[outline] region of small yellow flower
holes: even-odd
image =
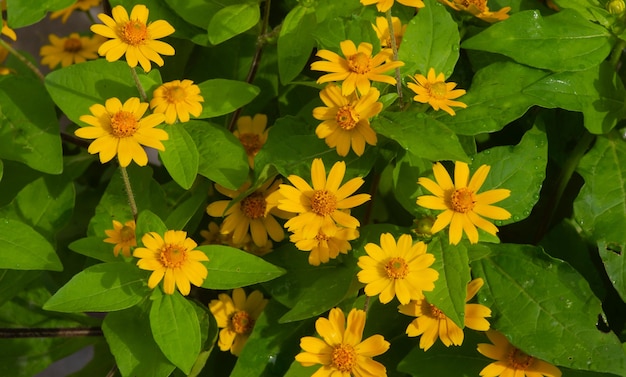
[[[371,85],[370,81],[374,81],[383,82],[392,85],[396,84],[396,79],[384,73],[404,65],[403,62],[391,60],[393,53],[390,49],[383,49],[372,58],[372,44],[364,42],[359,44],[358,49],[351,40],[340,42],[341,51],[345,58],[343,58],[334,52],[327,50],[319,50],[316,55],[328,61],[318,61],[311,64],[311,70],[331,72],[320,77],[316,83],[321,83],[337,81],[343,81],[342,86],[342,94],[347,96],[358,90],[361,95],[365,95],[370,89]]]
[[[237,119],[236,129],[233,133],[240,141],[244,148],[248,157],[249,166],[254,169],[254,158],[260,150],[267,140],[268,136],[267,123],[267,116],[263,114],[255,114],[254,117],[246,116],[242,116]]]
[[[453,345],[460,346],[464,339],[464,331],[451,320],[438,308],[430,303],[424,298],[418,300],[412,301],[408,304],[399,306],[400,312],[407,315],[418,317],[407,326],[406,332],[409,337],[421,336],[419,346],[426,352],[439,337],[446,347]],[[483,284],[483,280],[480,277],[470,282],[467,287],[464,322],[464,326],[477,331],[487,331],[490,326],[489,322],[484,318],[491,316],[491,310],[483,305],[466,303],[472,299]]]
[[[412,300],[417,300],[423,298],[423,291],[433,291],[434,283],[439,278],[439,272],[429,267],[434,263],[435,259],[433,255],[427,252],[427,245],[420,241],[414,244],[410,235],[406,234],[400,236],[397,242],[389,232],[380,235],[380,246],[370,242],[364,247],[367,255],[359,257],[358,265],[362,270],[358,272],[357,277],[360,282],[365,284],[365,295],[370,296],[379,295],[380,302],[386,304],[396,296],[401,304],[407,304]]]
[[[199,87],[190,80],[174,80],[158,87],[153,93],[153,98],[150,102],[150,107],[154,113],[163,113],[165,116],[165,123],[170,124],[174,124],[177,119],[181,122],[188,122],[190,119],[190,114],[197,118],[201,113],[202,107],[201,102],[205,102],[200,93]]]
[[[478,343],[478,351],[486,357],[496,360],[481,370],[480,376],[491,377],[503,376],[528,377],[561,377],[562,373],[556,366],[544,361],[528,355],[521,350],[511,345],[505,336],[494,330],[489,330],[486,334],[489,339],[493,344]]]
[[[187,233],[183,231],[167,230],[162,238],[156,231],[145,234],[142,238],[143,247],[135,248],[133,256],[141,259],[136,263],[140,269],[153,271],[148,281],[148,285],[152,290],[163,280],[163,289],[166,294],[173,294],[176,286],[181,294],[187,296],[190,292],[190,284],[201,286],[208,273],[207,268],[200,262],[210,260],[203,252],[196,250],[197,244],[191,238],[187,238]]]
[[[136,67],[139,63],[146,72],[151,70],[151,61],[162,67],[164,62],[160,55],[175,55],[174,48],[168,44],[157,40],[174,33],[174,29],[166,20],[158,20],[147,24],[149,12],[145,5],[135,5],[132,10],[130,16],[122,6],[118,5],[112,9],[113,18],[102,13],[97,16],[104,24],[96,24],[91,26],[91,30],[95,33],[111,39],[101,45],[98,51],[99,55],[104,56],[110,62],[119,60],[124,54],[130,67]]]
[[[75,3],[68,7],[58,11],[52,12],[49,19],[55,19],[61,17],[62,23],[66,23],[67,20],[74,11],[78,9],[85,12],[89,11],[93,7],[99,6],[101,1],[99,0],[77,0]]]
[[[382,48],[392,48],[389,24],[386,17],[376,17],[376,23],[372,25],[380,41]],[[397,17],[392,17],[392,24],[394,33],[396,48],[399,48],[403,38],[404,33],[406,29],[407,25],[402,25],[401,20]]]
[[[468,106],[460,101],[451,101],[463,95],[467,92],[462,89],[455,89],[456,83],[446,83],[443,73],[436,75],[434,69],[430,68],[427,78],[419,73],[410,78],[416,82],[407,84],[408,87],[417,94],[412,100],[422,103],[427,103],[437,111],[441,108],[453,117],[456,112],[449,106],[455,106],[463,108]]]
[[[298,249],[304,251],[310,251],[308,259],[309,265],[318,266],[322,263],[327,263],[331,259],[335,259],[340,254],[346,254],[351,248],[349,241],[358,238],[359,232],[355,229],[338,227],[332,223],[327,226],[323,226],[324,230],[320,229],[315,237],[311,238],[305,238],[301,232],[297,231],[290,236],[290,241],[293,242]]]
[[[464,11],[469,13],[476,17],[485,21],[491,23],[507,19],[509,17],[508,13],[511,9],[511,7],[505,7],[495,12],[490,11],[487,5],[488,0],[438,0],[441,2],[458,11]]]
[[[300,345],[303,351],[295,356],[295,360],[305,367],[321,364],[320,369],[312,375],[318,377],[324,376],[361,377],[369,376],[386,377],[387,375],[385,366],[371,358],[386,353],[390,345],[381,335],[377,334],[362,340],[366,317],[364,310],[352,309],[348,315],[347,322],[344,313],[339,308],[332,308],[327,319],[322,317],[317,319],[315,325],[317,332],[322,339],[315,337],[301,337]]]
[[[479,194],[478,192],[483,184],[491,167],[487,165],[480,166],[471,179],[469,168],[466,163],[457,161],[455,165],[454,182],[442,164],[438,162],[433,166],[433,171],[436,182],[428,178],[422,177],[417,180],[419,184],[434,195],[425,195],[417,198],[417,204],[425,208],[445,211],[438,215],[430,233],[435,234],[450,224],[449,244],[459,244],[463,232],[466,233],[471,243],[478,243],[478,236],[477,227],[495,236],[498,231],[497,227],[480,216],[498,220],[505,220],[510,218],[511,214],[502,208],[490,205],[510,196],[510,190],[506,189],[489,190]]]
[[[148,161],[147,155],[142,145],[163,151],[164,147],[161,141],[169,139],[165,130],[154,128],[163,122],[164,114],[153,114],[143,117],[148,107],[148,103],[141,103],[138,98],[132,97],[123,104],[116,98],[111,98],[106,101],[104,106],[100,104],[95,104],[89,108],[92,115],[83,115],[79,119],[91,127],[81,127],[74,132],[77,136],[87,139],[95,139],[88,148],[88,152],[92,154],[99,153],[100,161],[104,164],[117,155],[121,167],[127,167],[133,159],[139,166],[145,166]]]
[[[365,0],[360,0],[360,3],[366,6],[376,4],[378,12],[385,12],[389,10],[394,4],[394,0]],[[399,3],[404,5],[417,8],[421,8],[426,7],[422,0],[395,0]]]
[[[15,31],[9,27],[8,26],[6,21],[2,19],[2,28],[0,32],[1,35],[5,35],[6,36],[14,41],[16,41],[17,37]],[[1,16],[0,18],[1,20]]]
[[[53,34],[49,34],[49,40],[51,44],[41,47],[40,54],[43,57],[40,64],[47,64],[52,70],[60,64],[63,68],[73,64],[79,63],[98,58],[97,51],[100,45],[104,42],[104,38],[98,35],[91,37],[80,36],[76,33],[72,33],[67,37],[60,38]]]
[[[114,229],[104,231],[109,238],[104,239],[104,242],[114,244],[114,254],[117,258],[120,250],[121,250],[124,257],[130,257],[131,255],[130,248],[137,246],[135,231],[135,221],[133,220],[128,221],[124,224],[116,220],[113,220],[113,225]]]
[[[235,288],[232,293],[232,298],[226,294],[219,294],[218,300],[212,300],[209,304],[209,308],[214,317],[220,330],[218,344],[220,350],[225,351],[230,350],[231,353],[238,356],[241,352],[254,327],[256,321],[268,302],[258,290],[253,291],[246,299],[245,291],[241,288]]]

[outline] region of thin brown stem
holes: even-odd
[[[43,338],[66,337],[102,336],[103,334],[101,328],[97,327],[91,327],[89,328],[0,328],[0,338]]]
[[[398,47],[396,41],[393,25],[393,22],[390,8],[386,13],[386,17],[388,25],[389,30],[391,47],[393,52],[393,60],[398,62]],[[402,109],[403,105],[403,96],[401,76],[400,69],[398,66],[395,70],[396,86],[398,96],[399,100],[399,105]]]
[[[23,63],[32,71],[43,81],[45,78],[41,71],[26,58],[19,52],[12,47],[11,45],[4,41],[5,40],[0,39],[0,46],[4,47],[6,49]]]
[[[129,178],[128,173],[125,167],[120,166],[120,170],[124,184],[125,189],[127,193],[129,203],[134,219],[137,220],[138,211],[134,196],[132,189],[131,183]]]
[[[141,83],[137,74],[136,69],[135,67],[130,67],[132,77],[137,88],[139,92],[141,100],[144,102],[148,101],[147,95]]]

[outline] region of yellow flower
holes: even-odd
[[[331,259],[335,259],[340,254],[347,254],[348,250],[352,250],[349,241],[358,238],[359,234],[357,230],[348,228],[338,227],[331,223],[329,226],[325,226],[323,232],[321,228],[313,238],[305,238],[301,232],[297,231],[290,236],[290,241],[293,242],[298,249],[304,251],[310,251],[308,259],[309,265],[318,266],[322,263],[327,263]]]
[[[392,48],[389,26],[388,22],[386,17],[376,17],[376,24],[371,24],[376,33],[380,41],[382,48]],[[401,20],[397,17],[392,17],[392,24],[394,32],[395,41],[397,49],[399,47],[402,41],[403,36],[406,29],[407,25],[402,25]]]
[[[360,0],[360,3],[366,6],[369,5],[376,4],[377,8],[379,12],[385,12],[389,10],[394,5],[394,0],[365,0]],[[401,4],[412,7],[421,8],[426,7],[422,0],[395,0],[396,1]]]
[[[205,102],[203,98],[200,94],[200,90],[198,86],[193,84],[192,80],[174,80],[158,87],[153,93],[153,98],[150,102],[150,107],[154,113],[163,113],[165,116],[165,123],[172,124],[176,122],[177,118],[181,122],[188,122],[190,119],[190,114],[197,118],[201,114],[202,110],[201,102]]]
[[[454,182],[442,164],[438,162],[433,166],[433,171],[436,182],[424,177],[418,178],[418,183],[433,194],[417,197],[417,204],[425,208],[445,211],[438,215],[430,233],[435,234],[450,224],[449,244],[459,244],[463,232],[466,233],[471,243],[478,243],[478,236],[477,227],[495,236],[498,231],[497,227],[480,216],[498,220],[505,220],[511,217],[510,213],[502,208],[490,205],[510,196],[510,189],[499,189],[489,190],[479,194],[477,193],[483,184],[491,167],[487,165],[480,166],[471,179],[469,168],[466,163],[457,161],[455,165]]]
[[[148,286],[152,289],[158,285],[160,281],[164,280],[163,289],[166,294],[173,294],[176,286],[181,294],[187,296],[190,292],[190,283],[196,286],[201,286],[208,274],[207,269],[201,262],[210,260],[203,252],[196,250],[197,244],[191,238],[187,238],[187,233],[183,231],[167,230],[163,237],[155,232],[146,233],[142,238],[143,247],[136,248],[133,253],[133,257],[140,258],[136,265],[141,269],[153,271],[148,281]]]
[[[74,64],[79,63],[98,58],[97,51],[105,39],[100,36],[96,35],[92,37],[81,37],[76,32],[67,37],[61,38],[53,34],[49,34],[49,40],[51,44],[41,47],[40,54],[43,58],[40,64],[46,64],[52,69],[61,64],[62,68]]]
[[[313,111],[313,118],[324,121],[316,127],[316,135],[321,139],[325,139],[326,144],[332,148],[337,148],[338,155],[346,156],[351,148],[360,157],[364,152],[366,143],[370,145],[376,145],[377,141],[376,133],[371,129],[369,119],[379,113],[383,107],[382,103],[378,102],[379,91],[373,88],[364,95],[359,97],[354,93],[348,96],[342,95],[340,88],[333,84],[330,84],[320,92],[320,97],[327,107],[316,107]]]
[[[420,347],[426,352],[439,337],[446,347],[453,345],[461,345],[464,339],[464,331],[451,320],[437,307],[427,302],[425,298],[422,299],[413,301],[406,305],[402,305],[398,308],[402,314],[418,317],[407,326],[406,332],[409,337],[421,336],[420,341]],[[483,284],[483,280],[480,277],[470,282],[467,287],[464,322],[464,326],[477,331],[487,331],[490,326],[489,322],[484,317],[491,317],[491,310],[483,305],[477,304],[469,304],[468,301],[472,299]]]
[[[391,70],[404,65],[404,63],[399,61],[390,61],[392,57],[393,53],[390,49],[383,49],[372,58],[372,44],[364,42],[359,44],[358,49],[351,40],[340,42],[341,51],[345,58],[343,58],[334,52],[327,50],[319,50],[316,55],[317,56],[327,60],[328,61],[318,61],[311,64],[311,70],[331,72],[320,77],[316,83],[322,83],[336,81],[343,81],[342,86],[342,94],[346,96],[352,94],[357,89],[362,96],[370,90],[371,85],[370,80],[382,82],[393,85],[397,84],[395,78],[384,74]]]
[[[161,67],[164,63],[160,55],[174,55],[175,51],[169,44],[156,40],[174,33],[174,29],[166,20],[158,20],[147,24],[149,12],[145,5],[135,5],[132,10],[130,16],[122,6],[118,5],[112,9],[113,18],[105,14],[99,13],[98,17],[104,24],[96,24],[91,26],[91,30],[95,33],[111,39],[100,46],[98,53],[110,62],[119,60],[125,53],[127,62],[130,67],[136,67],[138,62],[146,72],[151,70],[151,60]]]
[[[52,12],[49,19],[54,19],[62,17],[61,22],[65,23],[72,13],[77,9],[87,12],[91,8],[100,5],[100,0],[77,0],[74,4],[68,7],[58,11]]]
[[[274,216],[283,217],[288,216],[275,208],[266,198],[278,188],[282,180],[274,181],[270,179],[255,191],[244,198],[234,203],[235,199],[239,198],[250,186],[249,182],[237,190],[231,190],[216,184],[215,187],[219,192],[234,200],[222,200],[211,203],[206,210],[209,215],[213,217],[225,216],[221,229],[222,234],[232,234],[232,243],[244,245],[246,235],[250,234],[255,245],[262,247],[266,245],[269,237],[276,242],[281,241],[284,237],[284,231]]]
[[[420,241],[414,244],[410,235],[406,234],[400,236],[397,243],[393,236],[389,232],[380,235],[380,246],[370,242],[364,247],[367,255],[359,257],[358,265],[362,270],[358,272],[357,277],[360,282],[365,284],[365,294],[370,297],[379,294],[380,303],[386,304],[396,296],[401,304],[407,304],[412,300],[423,299],[423,291],[433,291],[434,283],[439,278],[439,272],[429,267],[434,263],[435,259],[433,255],[427,252],[427,245]]]
[[[263,114],[257,114],[253,117],[247,116],[242,116],[237,119],[236,129],[233,133],[240,141],[244,148],[248,157],[249,166],[254,169],[254,158],[267,140],[268,134],[268,130],[266,129],[267,121],[267,116]]]
[[[417,94],[412,100],[422,103],[428,103],[433,109],[438,111],[440,108],[452,116],[456,113],[450,106],[455,106],[465,108],[468,106],[460,101],[451,101],[463,95],[467,92],[462,89],[455,89],[456,83],[446,83],[443,73],[436,75],[434,69],[430,68],[427,78],[419,73],[410,78],[416,82],[407,84],[408,87]]]
[[[321,364],[321,368],[312,376],[319,377],[339,376],[346,377],[354,376],[361,377],[370,376],[387,377],[385,366],[371,358],[386,353],[390,345],[382,336],[377,334],[362,340],[366,317],[364,310],[352,309],[348,315],[347,322],[344,314],[339,308],[332,308],[327,319],[322,317],[317,319],[315,325],[317,332],[322,339],[315,337],[301,337],[300,345],[303,351],[295,356],[295,360],[305,367]]]
[[[109,238],[104,239],[104,242],[114,244],[114,254],[117,258],[120,250],[121,250],[124,257],[130,257],[131,255],[130,248],[137,246],[135,234],[135,221],[133,220],[128,221],[124,224],[116,220],[113,220],[113,225],[114,229],[104,231]]]
[[[502,376],[527,377],[559,377],[563,374],[556,366],[544,361],[528,355],[521,350],[511,345],[505,336],[494,330],[489,330],[486,334],[489,339],[493,344],[478,343],[478,351],[485,356],[496,361],[482,369],[479,376],[492,377]]]
[[[9,51],[8,50],[1,46],[0,47],[0,64],[4,63],[9,53]],[[0,76],[2,76],[10,74],[14,71],[13,70],[7,67],[0,65]]]
[[[218,344],[220,350],[225,351],[230,350],[231,353],[238,356],[241,352],[254,327],[256,321],[267,304],[268,300],[264,298],[261,292],[257,290],[253,291],[246,299],[245,291],[241,288],[235,288],[232,293],[232,298],[226,294],[219,294],[218,300],[212,300],[209,304],[209,308],[214,317],[220,330]]]
[[[141,103],[138,98],[132,97],[123,104],[116,98],[111,98],[106,101],[104,106],[100,104],[95,104],[89,108],[92,115],[83,115],[79,119],[92,127],[81,127],[74,132],[79,137],[87,139],[95,139],[88,148],[88,152],[92,154],[99,153],[100,161],[104,164],[117,155],[121,166],[126,168],[133,159],[139,166],[145,166],[148,161],[147,154],[141,146],[143,145],[163,151],[164,147],[161,141],[169,139],[165,130],[154,128],[163,122],[164,114],[152,114],[142,118],[148,107],[148,103]]]
[[[0,32],[0,34],[4,35],[13,40],[14,41],[16,41],[17,37],[15,32],[13,29],[9,28],[6,21],[4,20],[2,20],[2,28]]]
[[[364,182],[362,178],[357,177],[350,180],[340,187],[342,181],[345,174],[346,166],[345,162],[336,162],[329,173],[327,178],[325,168],[322,160],[318,158],[313,161],[311,171],[313,188],[301,177],[294,175],[287,177],[293,186],[284,184],[280,185],[279,194],[283,197],[278,200],[278,208],[298,215],[284,223],[290,232],[301,232],[303,238],[312,239],[322,230],[327,235],[329,225],[337,224],[347,228],[356,229],[360,224],[358,220],[349,214],[349,210],[371,199],[369,194],[359,194],[351,196]]]
[[[476,17],[485,21],[491,23],[507,19],[510,15],[506,14],[511,10],[511,7],[505,7],[495,12],[490,12],[487,4],[488,0],[438,0],[441,2],[458,11],[464,11],[469,13]]]

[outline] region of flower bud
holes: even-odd
[[[624,1],[625,0],[609,0],[606,4],[605,6],[607,11],[612,14],[619,15],[623,14],[626,9],[626,5]]]

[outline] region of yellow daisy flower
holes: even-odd
[[[174,55],[175,51],[169,44],[156,40],[174,33],[174,29],[166,20],[158,20],[147,24],[149,12],[145,5],[135,5],[132,10],[130,16],[122,6],[118,5],[112,9],[113,18],[102,13],[97,16],[104,24],[96,24],[91,26],[91,30],[95,33],[111,39],[100,46],[98,53],[110,62],[119,60],[124,54],[130,67],[136,67],[139,63],[146,72],[151,70],[151,61],[162,67],[164,62],[160,55]]]
[[[342,94],[348,96],[358,90],[361,95],[365,95],[370,89],[371,85],[370,81],[374,81],[383,82],[392,85],[396,84],[396,79],[384,73],[404,65],[404,63],[399,61],[392,61],[393,52],[389,49],[383,49],[372,58],[372,44],[364,42],[359,44],[358,49],[351,40],[340,42],[341,51],[345,58],[343,58],[334,52],[327,50],[319,50],[316,55],[317,56],[327,60],[314,62],[310,65],[312,70],[331,72],[320,77],[316,83],[321,83],[337,81],[343,81],[342,86]]]
[[[132,97],[123,104],[116,98],[111,98],[106,101],[104,106],[100,104],[95,104],[89,108],[92,115],[83,115],[79,119],[92,127],[81,127],[74,132],[77,136],[87,139],[95,139],[88,148],[88,152],[92,154],[99,153],[100,161],[104,164],[117,155],[121,167],[127,167],[133,159],[139,166],[145,166],[148,161],[147,155],[142,145],[163,151],[164,147],[161,141],[169,139],[165,130],[154,128],[163,122],[164,114],[153,114],[143,117],[148,107],[148,103],[141,103],[138,97]]]
[[[362,178],[357,177],[350,180],[340,187],[342,181],[345,174],[346,166],[345,162],[336,162],[333,166],[327,177],[323,161],[318,158],[313,161],[311,171],[312,187],[302,178],[293,174],[287,178],[294,186],[284,184],[280,185],[279,194],[283,197],[278,200],[278,208],[298,215],[284,223],[290,232],[301,232],[303,238],[312,239],[321,231],[328,235],[328,227],[334,223],[347,228],[356,229],[360,224],[358,220],[349,214],[349,210],[371,199],[369,194],[362,194],[352,195],[364,182]]]
[[[266,129],[267,121],[267,116],[263,114],[255,114],[254,117],[246,116],[242,116],[237,119],[236,128],[233,133],[240,141],[244,148],[248,157],[249,166],[253,169],[254,167],[254,158],[268,139],[268,130]]]
[[[197,118],[201,113],[202,107],[201,102],[205,102],[200,93],[199,87],[190,80],[174,80],[163,84],[156,89],[153,93],[153,98],[150,102],[150,107],[154,113],[163,113],[165,116],[165,123],[170,124],[175,123],[177,119],[181,122],[188,122],[190,119],[190,114]]]
[[[372,25],[380,41],[382,48],[392,48],[389,24],[386,17],[376,17],[376,23]],[[392,24],[394,32],[396,47],[399,48],[403,38],[404,33],[406,29],[407,25],[402,25],[401,20],[397,17],[392,17]]]
[[[422,103],[427,103],[437,111],[441,108],[453,117],[456,112],[449,106],[455,106],[463,108],[468,106],[460,101],[451,101],[463,95],[467,92],[462,89],[455,89],[456,83],[446,83],[443,73],[436,75],[434,69],[430,68],[427,78],[419,73],[410,78],[416,82],[406,84],[410,89],[417,94],[412,100]]]
[[[218,344],[221,351],[228,351],[237,356],[240,354],[254,327],[256,321],[268,302],[258,290],[253,291],[246,299],[246,292],[241,288],[235,288],[232,293],[232,298],[226,294],[219,294],[218,300],[211,300],[208,306],[215,319],[220,330]]]
[[[365,245],[366,256],[360,256],[357,265],[363,270],[358,272],[357,277],[360,282],[366,284],[364,293],[368,296],[379,295],[380,302],[386,304],[396,296],[401,304],[408,304],[411,300],[423,299],[423,291],[433,291],[434,283],[439,278],[439,272],[429,267],[434,263],[435,259],[433,255],[427,252],[427,245],[420,241],[414,244],[410,235],[406,234],[400,236],[397,242],[389,232],[380,235],[380,246],[373,243]]]
[[[301,232],[297,231],[290,236],[290,241],[293,242],[298,249],[304,251],[310,251],[308,259],[309,265],[318,266],[322,263],[327,263],[331,259],[335,259],[340,254],[346,254],[351,248],[349,241],[358,238],[359,232],[355,229],[339,227],[333,224],[323,227],[324,230],[320,229],[315,237],[311,238],[305,238]]]
[[[15,31],[9,27],[6,21],[7,20],[2,20],[2,29],[0,30],[0,34],[6,36],[14,41],[16,41],[17,37]]]
[[[407,326],[406,332],[409,337],[421,336],[419,347],[427,351],[439,337],[446,347],[453,345],[460,346],[464,339],[464,331],[451,320],[438,308],[430,303],[424,298],[418,300],[412,301],[408,304],[399,306],[400,312],[407,315],[418,317]],[[484,318],[491,316],[491,310],[485,306],[478,304],[473,304],[465,303],[465,307],[464,326],[477,331],[487,331],[490,326],[489,322]],[[480,277],[470,282],[467,287],[466,302],[472,299],[483,284],[483,280]]]
[[[41,64],[47,64],[51,70],[61,64],[62,68],[74,64],[79,63],[98,58],[97,51],[100,45],[104,42],[104,38],[98,35],[91,37],[80,36],[78,33],[71,33],[68,37],[60,38],[52,33],[49,36],[50,45],[42,46],[39,53],[42,57]]]
[[[498,231],[496,226],[485,220],[482,216],[497,220],[505,220],[510,218],[511,214],[502,208],[490,205],[510,196],[510,190],[506,189],[489,190],[479,194],[477,193],[483,184],[491,167],[487,165],[480,166],[471,179],[469,168],[466,163],[457,161],[455,165],[454,182],[442,164],[438,162],[433,166],[433,171],[436,182],[428,178],[422,177],[417,180],[419,184],[434,195],[421,196],[417,198],[417,205],[430,209],[445,211],[438,215],[430,233],[435,234],[450,224],[450,233],[449,240],[450,244],[458,244],[464,231],[471,243],[478,243],[478,236],[477,227],[495,236]]]
[[[504,376],[527,377],[559,377],[563,374],[556,366],[544,361],[528,355],[521,350],[511,345],[505,336],[494,330],[489,330],[486,334],[489,339],[493,344],[478,343],[478,351],[485,356],[496,361],[482,369],[479,376],[491,377]]]
[[[133,256],[140,259],[136,264],[140,269],[153,271],[148,280],[148,286],[152,289],[158,285],[160,281],[164,280],[163,289],[166,294],[173,294],[176,286],[181,294],[187,296],[190,292],[190,283],[196,286],[201,286],[208,273],[207,268],[200,262],[210,260],[203,252],[196,250],[197,244],[192,239],[187,237],[187,233],[183,231],[167,230],[162,238],[156,231],[145,234],[142,238],[143,247],[135,248]]]
[[[364,310],[352,309],[348,315],[347,322],[344,314],[341,309],[334,308],[329,311],[328,319],[322,317],[317,319],[315,325],[317,332],[322,339],[315,337],[301,337],[300,345],[303,351],[295,356],[295,360],[305,367],[321,364],[321,368],[312,375],[316,377],[325,376],[368,376],[387,377],[385,365],[371,359],[386,352],[390,345],[381,335],[377,334],[362,340],[366,317]]]
[[[360,157],[365,151],[365,144],[376,145],[377,141],[376,133],[371,129],[369,119],[379,113],[383,107],[382,103],[377,102],[380,92],[374,88],[370,89],[366,94],[359,97],[354,93],[348,96],[342,95],[340,88],[333,84],[329,84],[320,93],[320,97],[326,106],[313,108],[313,118],[324,121],[316,127],[316,134],[320,139],[324,139],[327,145],[332,148],[336,148],[338,155],[346,156],[351,148]]]
[[[133,220],[128,221],[124,224],[116,220],[113,220],[113,225],[114,229],[104,231],[109,238],[104,239],[104,242],[114,244],[114,254],[117,258],[120,250],[121,250],[124,257],[130,257],[131,255],[130,248],[137,246],[135,231],[135,221]]]
[[[99,6],[101,1],[99,0],[77,0],[74,4],[68,7],[58,11],[52,12],[49,19],[55,19],[61,17],[62,23],[66,23],[67,20],[74,11],[78,9],[85,12],[89,11],[93,7]]]
[[[488,0],[438,0],[441,2],[458,11],[464,11],[469,13],[478,18],[490,23],[504,20],[509,17],[508,13],[511,9],[511,7],[505,7],[495,12],[490,11],[487,5]]]
[[[360,3],[366,6],[376,4],[378,12],[385,12],[389,10],[394,4],[394,0],[365,0],[360,0]],[[422,0],[395,0],[399,3],[404,5],[417,8],[421,8],[426,7]]]

